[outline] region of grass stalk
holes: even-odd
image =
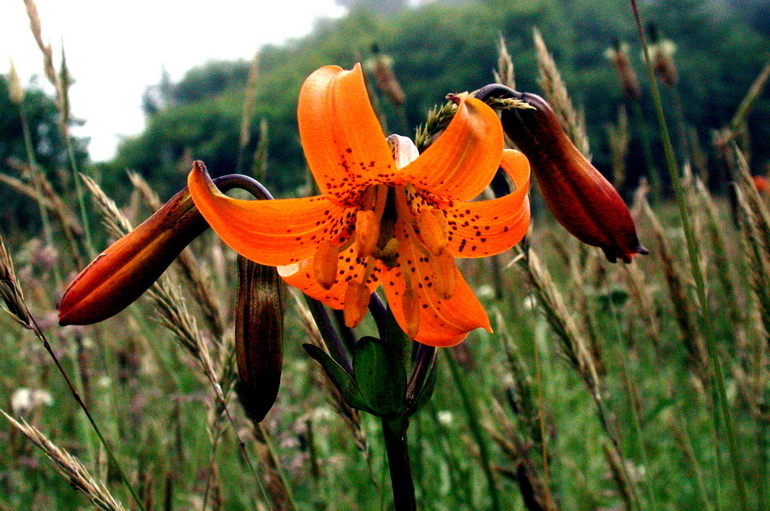
[[[714,413],[717,424],[720,412],[724,422],[740,507],[744,511],[749,511],[746,487],[741,472],[741,462],[734,422],[727,398],[722,364],[717,348],[712,315],[708,311],[708,298],[705,282],[699,262],[699,252],[692,226],[681,179],[677,166],[658,87],[655,78],[641,19],[636,0],[630,0],[643,52],[664,147],[664,151],[684,231],[691,269],[695,283],[702,321],[706,331],[706,345],[708,357],[713,369],[716,398]]]
[[[47,338],[43,330],[30,312],[18,283],[12,261],[0,237],[0,295],[8,308],[9,312],[17,321],[21,325],[32,332],[41,342],[57,368],[75,401],[82,410],[101,443],[110,462],[116,471],[120,480],[124,483],[140,510],[145,511],[141,500],[135,490],[130,483],[129,479],[110,447],[77,388],[62,365],[60,360]]]
[[[119,478],[125,485],[138,507],[142,511],[146,511],[143,502],[131,484],[129,479],[122,466],[115,456],[100,428],[97,424],[90,411],[72,380],[67,373],[44,333],[35,320],[27,311],[28,316],[31,320],[29,327],[43,344],[45,349],[53,360],[55,365],[62,376],[71,394],[80,408],[82,409],[88,421],[103,447],[110,462],[117,473]]]
[[[617,358],[618,364],[620,365],[621,377],[627,385],[629,410],[632,418],[633,436],[636,442],[636,449],[641,457],[643,466],[648,467],[650,466],[644,439],[644,433],[640,416],[639,410],[636,405],[635,398],[637,394],[637,390],[634,379],[631,376],[626,360],[625,353],[620,352]],[[623,338],[620,327],[619,314],[612,295],[608,287],[605,291],[609,299],[612,321],[616,337],[616,341],[615,345],[620,351],[624,345]],[[629,486],[632,499],[640,505],[640,509],[658,509],[658,505],[655,501],[652,490],[649,484],[644,484],[644,490],[647,501],[646,506],[642,506],[635,494],[634,489],[635,485],[631,484]]]
[[[124,507],[110,493],[106,486],[96,480],[77,459],[64,450],[58,447],[36,428],[30,425],[24,420],[18,421],[14,419],[4,411],[0,410],[7,420],[39,447],[57,465],[60,472],[68,478],[72,487],[80,491],[96,506],[105,511],[125,511]]]
[[[484,435],[478,410],[474,404],[462,375],[458,364],[449,351],[445,350],[449,368],[455,385],[459,393],[468,422],[471,434],[479,450],[480,459],[483,471],[486,477],[489,490],[489,494],[492,501],[492,508],[496,511],[502,511],[502,507],[501,500],[493,468],[487,441]]]
[[[539,349],[535,345],[534,349],[535,369],[535,380],[537,387],[537,402],[539,434],[541,439],[541,454],[543,466],[544,478],[546,482],[548,491],[547,498],[548,510],[556,508],[552,501],[552,497],[550,488],[552,479],[551,475],[550,458],[548,452],[549,445],[547,432],[546,409],[545,386],[542,371],[542,362]]]
[[[460,460],[457,458],[456,453],[448,439],[448,432],[445,425],[442,424],[433,399],[428,404],[426,412],[430,416],[434,430],[438,432],[438,441],[441,454],[449,467],[448,471],[449,481],[449,492],[453,494],[461,492],[466,508],[472,511],[478,509],[473,502],[473,486],[472,481],[467,471],[461,469],[462,465]],[[421,414],[417,414],[416,417],[421,417]]]
[[[644,121],[644,117],[640,101],[634,101],[632,110],[635,118],[633,124],[637,126],[636,131],[642,147],[645,165],[645,170],[650,182],[651,194],[651,199],[654,201],[662,196],[663,190],[660,176],[656,169],[650,143],[647,125]]]

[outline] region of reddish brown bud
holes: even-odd
[[[238,256],[239,279],[238,300],[236,310],[235,332],[236,352],[239,378],[238,395],[250,418],[257,422],[261,422],[274,403],[279,389],[282,365],[283,302],[282,295],[283,283],[274,267],[263,266]]]
[[[58,305],[60,325],[84,325],[103,321],[120,312],[139,297],[155,282],[187,245],[209,227],[193,202],[187,188],[184,188],[143,223],[108,248],[75,277],[66,290]],[[247,176],[229,175],[214,179],[215,183],[223,192],[237,187],[248,191],[258,198],[272,198],[262,185]],[[206,169],[202,161],[195,161],[193,167]]]
[[[586,244],[603,248],[608,261],[615,262],[618,258],[629,263],[634,255],[649,253],[639,243],[634,223],[627,206],[613,186],[586,158],[567,137],[547,102],[538,96],[526,93],[520,93],[500,85],[490,85],[480,90],[476,95],[482,99],[494,97],[507,97],[522,100],[534,108],[528,109],[509,109],[501,111],[501,120],[506,134],[527,157],[548,205],[557,220],[571,233]]]
[[[62,326],[74,324],[78,325],[91,324],[105,320],[121,311],[145,292],[160,276],[186,246],[209,226],[196,208],[186,188],[177,194],[147,220],[109,247],[80,272],[66,290],[58,305],[59,313],[59,322]]]

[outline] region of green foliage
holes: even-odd
[[[296,104],[299,87],[306,76],[321,65],[336,64],[347,68],[370,57],[370,47],[375,42],[394,59],[394,68],[408,99],[403,114],[383,100],[378,104],[387,117],[386,130],[409,134],[447,93],[472,90],[492,81],[491,71],[496,65],[496,40],[504,35],[516,69],[518,89],[539,93],[537,65],[532,42],[532,27],[540,29],[575,100],[585,111],[594,164],[609,174],[610,156],[604,128],[608,122],[613,122],[624,99],[615,72],[603,53],[615,40],[631,41],[631,61],[643,84],[642,110],[649,131],[656,132],[639,48],[627,1],[619,0],[598,3],[590,0],[504,2],[486,1],[453,3],[433,2],[418,8],[396,9],[387,15],[362,5],[338,20],[321,20],[311,34],[282,46],[269,45],[261,50],[251,142],[244,154],[251,155],[256,144],[259,119],[267,119],[270,130],[267,183],[276,193],[287,194],[304,183],[306,173],[296,127]],[[248,66],[247,62],[211,62],[190,71],[179,84],[160,83],[155,92],[160,96],[145,133],[124,143],[110,169],[137,169],[170,195],[182,181],[189,157],[205,160],[214,174],[230,173],[236,169],[238,132]],[[660,0],[648,6],[645,15],[658,26],[663,36],[678,45],[674,57],[680,76],[679,90],[688,95],[682,103],[684,122],[696,129],[701,145],[709,147],[712,131],[724,127],[767,58],[767,36],[760,35],[736,14],[719,10],[704,0]],[[749,120],[757,171],[770,157],[770,99],[764,94]],[[642,161],[638,156],[629,162],[633,173]],[[677,100],[671,91],[666,91],[670,104]]]
[[[23,112],[28,126],[32,153],[37,164],[59,190],[66,188],[68,181],[59,171],[68,166],[67,151],[59,129],[59,115],[54,99],[37,88],[29,88],[24,91]],[[29,155],[22,124],[22,107],[10,99],[8,77],[0,75],[0,172],[26,182],[30,179],[29,166]],[[36,205],[28,199],[9,189],[4,185],[0,185],[0,200],[4,204],[0,216],[0,222],[9,228],[32,229],[39,229],[39,222]],[[86,141],[73,137],[72,142],[77,162],[81,165],[87,160]]]
[[[56,106],[53,100],[41,91],[32,89],[25,91],[24,106],[32,137],[32,142],[38,163],[49,168],[62,163],[63,146],[57,124],[57,113]],[[27,161],[27,155],[22,128],[20,106],[11,101],[7,77],[0,76],[0,138],[0,162],[5,162],[10,158],[22,161]]]

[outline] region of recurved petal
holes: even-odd
[[[337,268],[338,275],[333,285],[328,290],[320,285],[313,272],[313,258],[298,264],[279,268],[279,273],[289,285],[297,288],[310,297],[320,301],[332,308],[340,310],[344,308],[344,300],[348,285],[353,280],[360,281],[365,271],[365,262],[357,256],[359,248],[354,242],[349,248],[340,252]],[[376,265],[367,281],[367,285],[372,292],[379,286],[380,264],[375,262]]]
[[[454,267],[453,271],[457,272],[457,288],[451,299],[441,300],[425,286],[417,290],[419,313],[419,329],[414,340],[427,345],[441,347],[449,347],[462,342],[470,331],[479,328],[491,329],[486,312],[458,270]],[[403,276],[400,268],[396,267],[387,272],[383,277],[383,283],[387,299],[397,322],[406,331],[408,326],[403,310],[402,301],[406,291]]]
[[[433,144],[416,160],[402,170],[404,180],[448,200],[466,201],[475,197],[488,185],[499,166],[504,146],[503,130],[496,113],[484,103],[474,98],[462,100],[455,115],[447,128]]]
[[[449,227],[449,241],[448,248],[455,257],[478,257],[494,255],[509,249],[521,240],[526,233],[529,225],[530,213],[528,193],[530,181],[530,172],[528,160],[520,151],[506,150],[500,165],[510,178],[516,189],[507,195],[493,200],[461,203],[445,209]]]
[[[404,240],[402,233],[399,240],[399,266],[388,271],[381,277],[388,302],[398,323],[407,332],[408,323],[404,314],[403,298],[406,292],[406,278],[417,297],[417,306],[419,310],[419,328],[415,340],[424,344],[440,347],[452,346],[462,341],[470,330],[477,328],[484,328],[491,332],[490,324],[484,309],[451,259],[449,263],[438,269],[443,272],[454,272],[455,287],[451,298],[441,300],[436,291],[436,268],[429,258],[416,248],[414,244]],[[401,272],[407,272],[406,276]]]
[[[202,163],[196,162],[188,178],[188,184],[192,198],[199,211],[214,230],[230,247],[243,256],[258,263],[271,266],[287,265],[308,259],[315,253],[319,242],[323,239],[334,240],[346,236],[347,226],[345,215],[347,210],[332,203],[323,196],[293,199],[271,200],[245,200],[233,199],[221,193],[211,180]]]
[[[300,93],[298,111],[299,130],[306,159],[321,192],[334,203],[340,204],[349,202],[351,192],[372,181],[389,182],[397,178],[394,162],[383,132],[376,115],[369,101],[361,68],[358,64],[352,70],[347,71],[335,66],[326,66],[312,73],[305,82]]]

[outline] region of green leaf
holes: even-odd
[[[400,351],[390,349],[388,345],[376,338],[367,336],[360,339],[355,347],[353,364],[355,377],[364,400],[370,405],[376,415],[381,416],[403,412],[406,404],[405,399],[407,380],[406,372],[400,358]]]
[[[327,376],[332,382],[340,393],[344,401],[351,407],[369,412],[374,413],[372,409],[367,403],[353,376],[344,369],[328,354],[320,348],[311,344],[303,344],[304,348],[313,359],[320,363]]]

